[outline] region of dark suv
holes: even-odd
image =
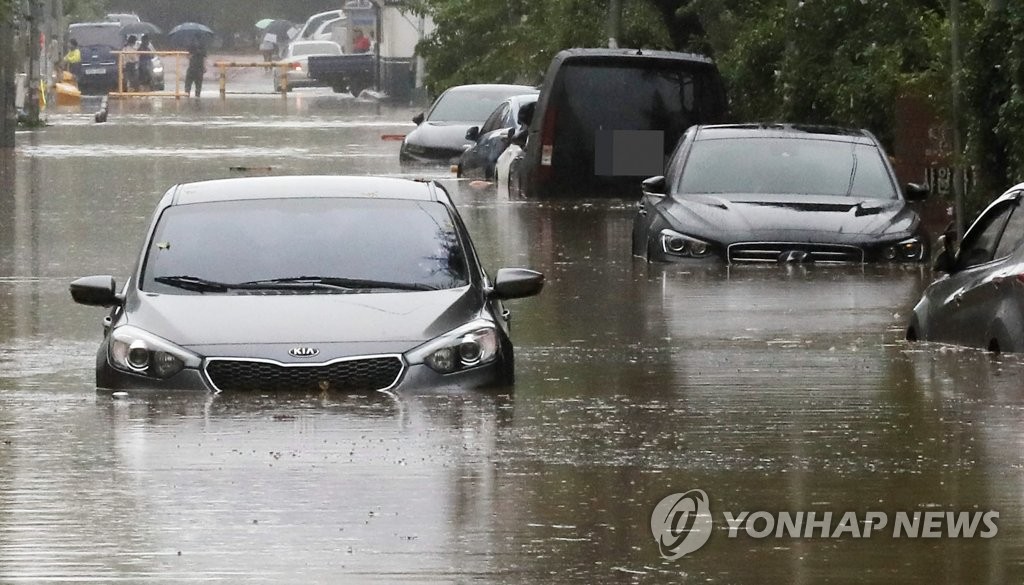
[[[77,80],[80,90],[84,93],[106,93],[118,89],[118,67],[116,51],[122,47],[121,23],[115,22],[88,22],[70,24],[67,38],[77,40],[81,54],[81,68]]]
[[[664,161],[687,128],[695,124],[724,121],[727,109],[725,90],[716,66],[709,58],[697,54],[629,49],[570,49],[557,53],[548,68],[531,123],[524,153],[510,168],[510,194],[534,198],[553,198],[566,196],[601,197],[639,197],[639,179],[663,173]]]

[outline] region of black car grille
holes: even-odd
[[[211,360],[206,367],[206,373],[215,388],[222,391],[256,392],[260,391],[283,392],[310,392],[330,390],[341,391],[368,391],[384,389],[396,383],[404,368],[402,359],[396,355],[350,359],[319,365],[286,365],[272,362],[222,359]]]
[[[769,262],[779,262],[782,255],[792,252],[806,254],[805,262],[826,263],[862,263],[864,259],[864,254],[861,248],[854,246],[833,244],[772,242],[735,243],[728,247],[728,255],[730,263]]]

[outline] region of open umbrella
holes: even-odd
[[[187,22],[175,26],[167,35],[168,41],[173,45],[182,47],[186,47],[196,40],[204,44],[210,41],[216,35],[213,31],[203,24],[192,22]]]
[[[158,35],[162,33],[162,30],[154,24],[147,22],[135,22],[122,25],[121,32],[122,36],[134,35],[139,36],[143,34]]]
[[[284,39],[289,38],[288,31],[296,25],[289,20],[277,19],[279,20],[274,20],[265,27],[264,28],[265,32],[277,35],[279,39]]]
[[[274,19],[264,18],[255,23],[255,27],[262,30],[266,28],[270,24],[275,21]]]

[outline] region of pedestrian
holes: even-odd
[[[263,56],[265,62],[271,62],[277,50],[277,35],[269,32],[265,34],[261,43],[259,49]]]
[[[69,50],[62,59],[62,63],[71,74],[75,77],[76,81],[80,75],[81,65],[81,54],[77,40],[71,39],[69,42]]]
[[[127,91],[133,91],[138,89],[138,68],[137,37],[134,35],[129,35],[126,40],[122,49],[123,74]]]
[[[152,68],[153,56],[150,52],[155,50],[149,38],[148,34],[143,34],[139,40],[138,71],[138,83],[140,90],[151,91],[152,85]]]
[[[195,86],[195,97],[200,97],[203,79],[206,69],[206,49],[198,38],[193,38],[188,48],[189,59],[185,83],[186,96],[190,95],[193,84]]]
[[[365,53],[370,50],[371,42],[369,38],[365,36],[362,30],[357,29],[355,32],[355,38],[353,42],[353,53]]]

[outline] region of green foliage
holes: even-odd
[[[1008,3],[1003,11],[986,13],[979,20],[964,59],[963,92],[965,108],[965,121],[969,158],[977,170],[977,187],[972,203],[975,210],[1013,183],[1024,180],[1024,146],[1019,138],[1024,132],[1024,31],[1024,7],[1017,3]]]
[[[71,23],[76,22],[84,22],[102,20],[103,16],[107,13],[107,4],[106,0],[64,0],[63,5],[67,22]]]

